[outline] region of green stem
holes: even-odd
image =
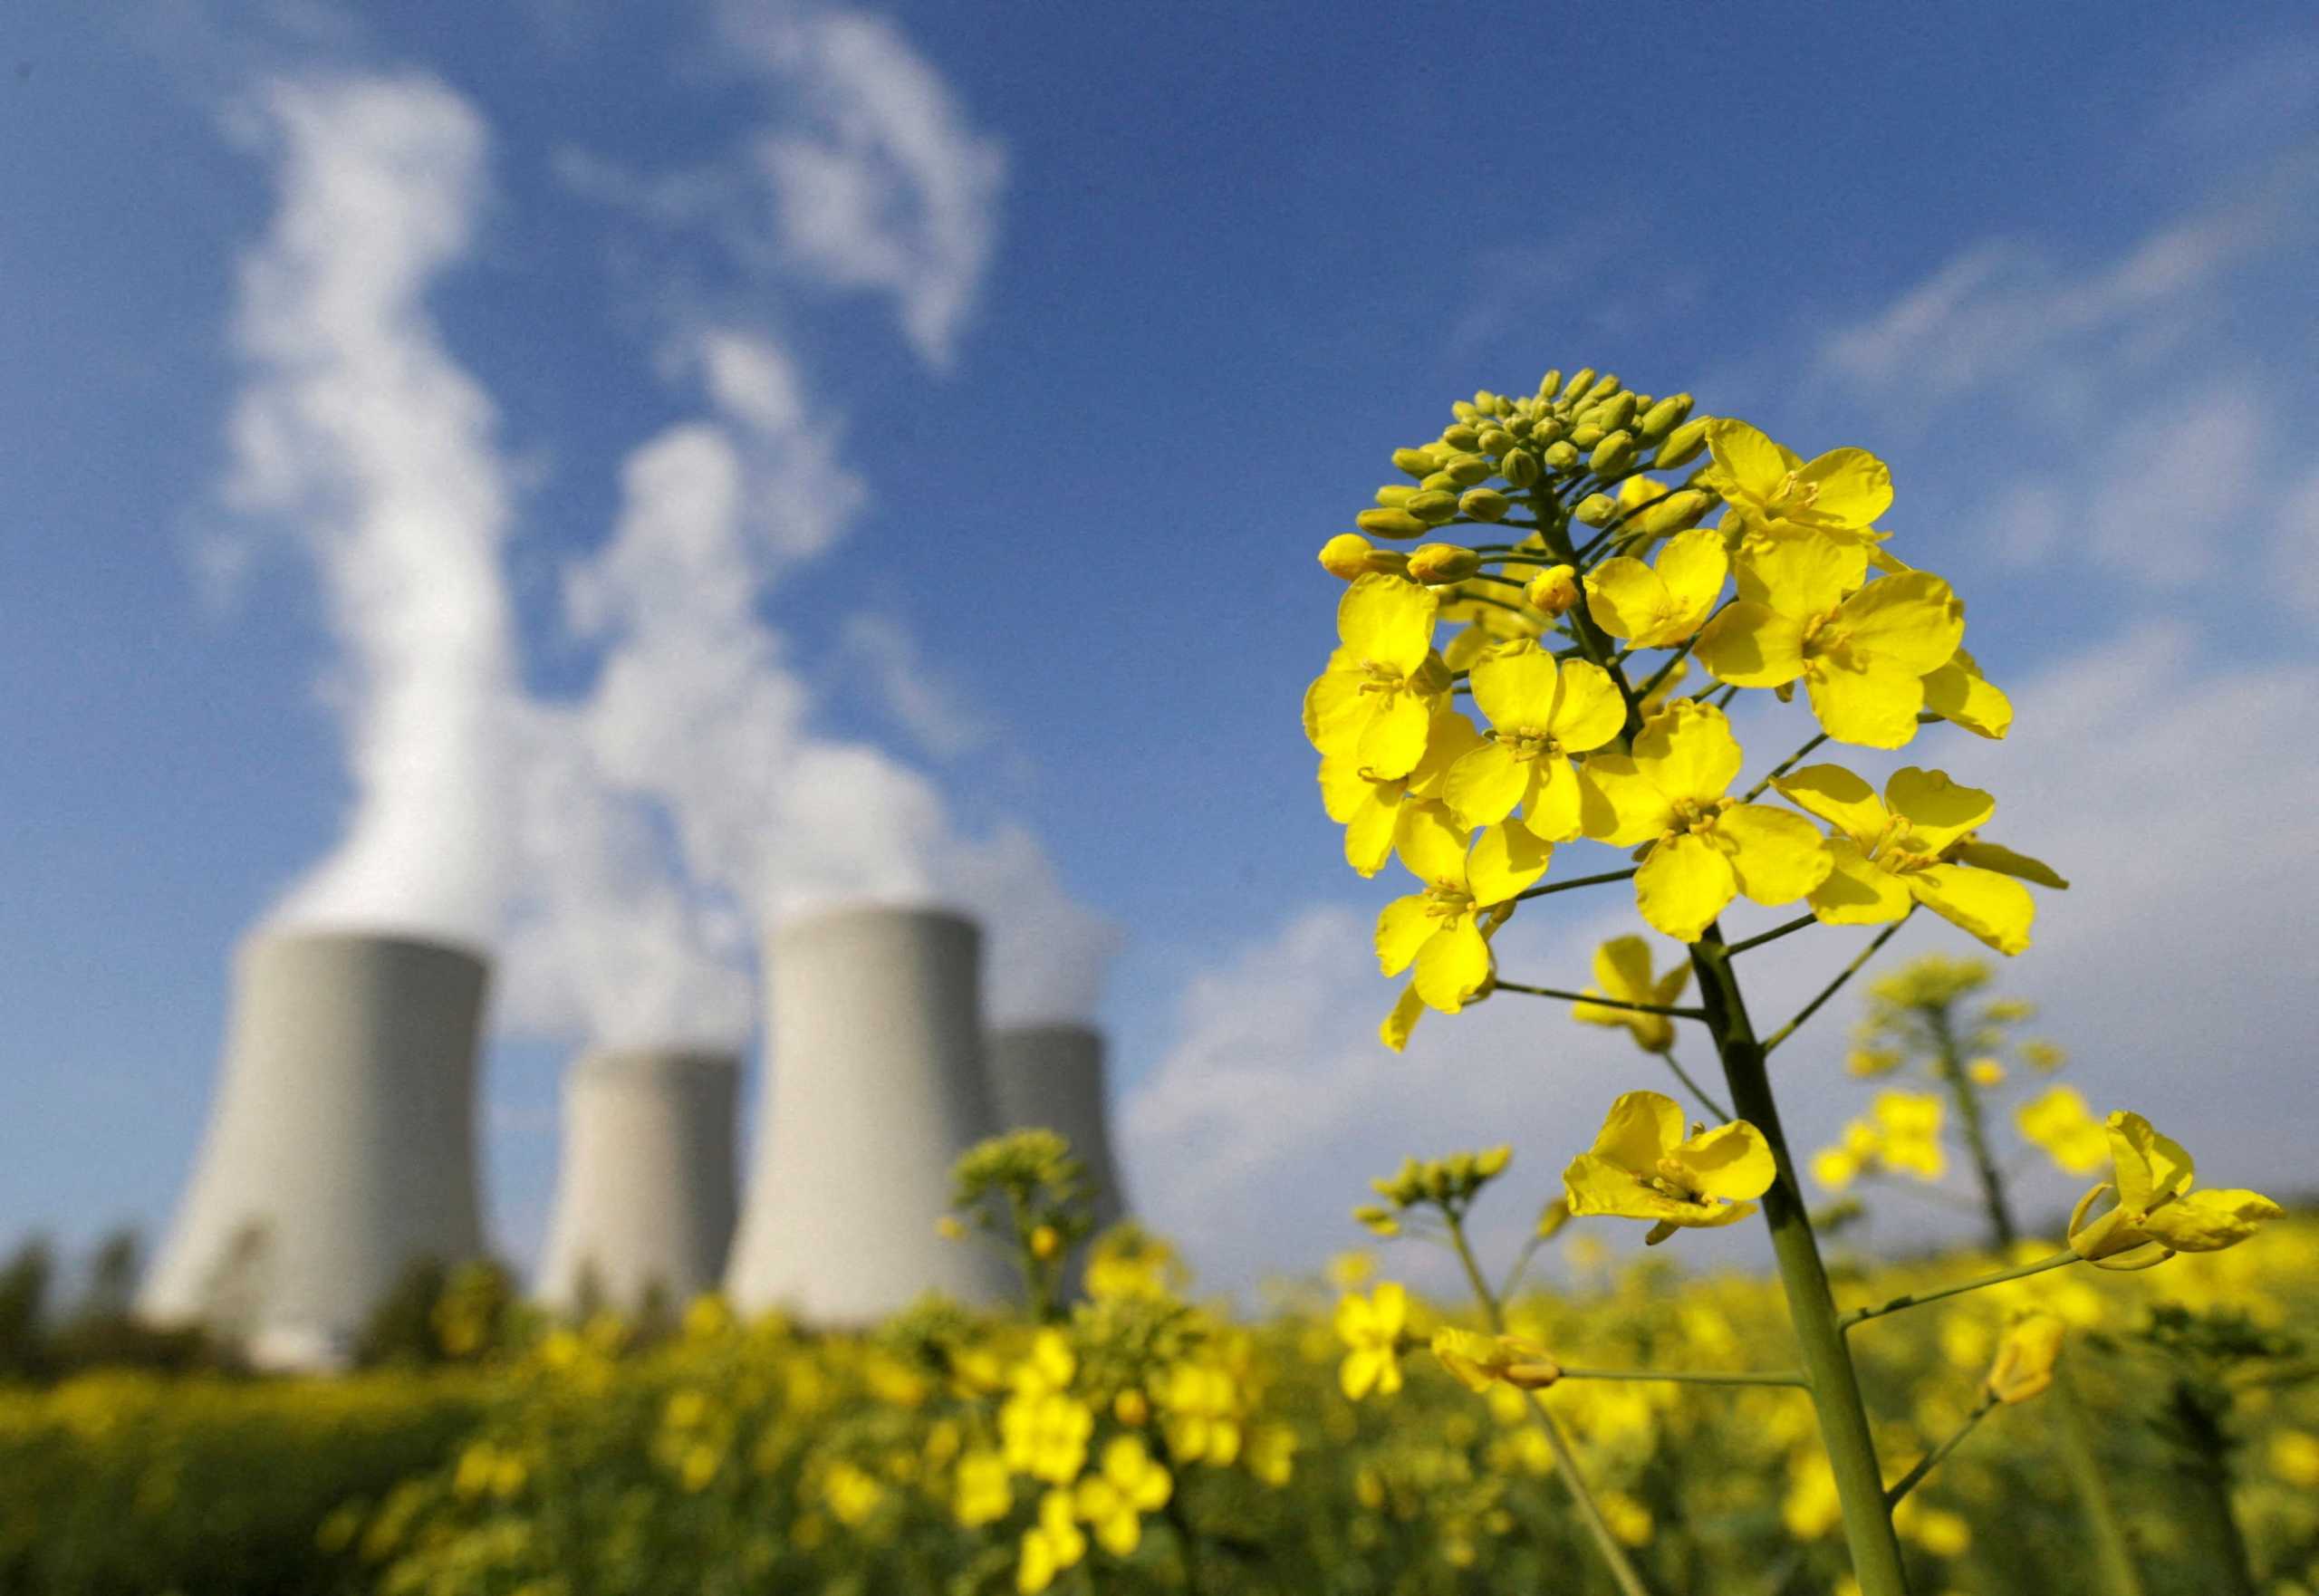
[[[1735,956],[1802,930],[1818,923],[1817,916],[1807,913],[1757,935],[1728,946],[1726,952]]]
[[[1516,895],[1516,900],[1525,900],[1573,889],[1628,880],[1639,873],[1639,866],[1627,869],[1572,879],[1529,889]]]
[[[1536,1391],[1526,1393],[1561,1478],[1568,1489],[1580,1517],[1624,1596],[1650,1596],[1650,1591],[1610,1527],[1579,1471],[1577,1462],[1557,1421]],[[1494,1334],[1506,1332],[1506,1322],[1500,1300],[1491,1290],[1467,1240],[1459,1214],[1443,1209],[1448,1236]]]
[[[2198,1546],[2193,1557],[2201,1575],[2201,1596],[2256,1596],[2257,1589],[2246,1541],[2237,1522],[2231,1499],[2230,1440],[2209,1395],[2178,1379],[2166,1408],[2167,1429],[2173,1452],[2174,1499],[2182,1510]]]
[[[1494,989],[1572,1001],[1607,1008],[1676,1018],[1702,1019],[1706,1017],[1702,1009],[1636,1003],[1564,989],[1544,987],[1500,980],[1495,983]]]
[[[1775,1178],[1762,1200],[1798,1347],[1839,1497],[1845,1537],[1862,1596],[1908,1596],[1906,1575],[1885,1501],[1882,1474],[1862,1397],[1765,1065],[1765,1049],[1757,1041],[1718,928],[1711,927],[1707,937],[1692,946],[1692,959],[1737,1113],[1761,1132],[1773,1156]]]
[[[2019,1235],[1987,1136],[1979,1093],[1966,1073],[1949,1005],[1935,1007],[1926,1017],[1935,1043],[1934,1070],[1948,1087],[1959,1119],[1989,1225],[1993,1249],[2000,1255],[2009,1251]]]
[[[1676,1060],[1670,1048],[1660,1054],[1679,1081],[1698,1102],[1723,1121],[1727,1122],[1733,1118],[1732,1114],[1709,1095]]]
[[[1561,1378],[1564,1379],[1751,1386],[1772,1386],[1810,1389],[1810,1380],[1800,1371],[1709,1371],[1634,1370],[1605,1370],[1562,1367]]]
[[[1874,937],[1851,963],[1791,1020],[1761,1044],[1761,1052],[1767,1055],[1806,1023],[1857,974],[1908,921],[1914,912],[1913,903],[1910,910]]]
[[[1887,1507],[1895,1506],[1940,1463],[1977,1426],[1997,1403],[1994,1397],[1985,1394],[1957,1430],[1928,1453],[1886,1492]]]
[[[1752,802],[1769,787],[1773,782],[1794,767],[1799,761],[1828,740],[1827,734],[1823,733],[1813,737],[1779,764],[1743,796],[1742,802]]]
[[[2054,1403],[2060,1420],[2055,1431],[2064,1467],[2093,1535],[2095,1566],[2102,1596],[2146,1596],[2126,1531],[2110,1490],[2107,1466],[2098,1453],[2083,1397],[2065,1360],[2055,1371],[2055,1382],[2046,1399]]]
[[[1841,1328],[1847,1329],[1865,1321],[2083,1261],[2075,1252],[2065,1249],[2044,1258],[1930,1292],[1904,1294],[1879,1305],[1859,1308],[1843,1316]]]

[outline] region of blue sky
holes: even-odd
[[[1968,597],[1974,649],[2024,709],[2012,741],[1939,752],[2000,797],[2000,830],[2077,878],[2008,976],[2080,1054],[2085,1089],[2234,1149],[2243,1179],[2304,1180],[2287,1125],[2308,1119],[2314,761],[2298,727],[2319,682],[2313,223],[2319,211],[2319,37],[2302,8],[1977,7],[1872,17],[1848,7],[1571,8],[1510,21],[1404,7],[701,5],[606,9],[539,0],[518,5],[46,8],[0,33],[0,1233],[160,1224],[192,1155],[212,1081],[229,945],[266,914],[386,918],[493,938],[504,967],[486,1148],[501,1244],[531,1254],[552,1180],[556,1071],[587,1035],[744,1025],[749,913],[853,890],[963,898],[1002,920],[1001,1005],[1025,1014],[1095,1004],[1114,1038],[1130,1172],[1147,1207],[1227,1282],[1337,1245],[1362,1161],[1521,1131],[1541,1186],[1632,1062],[1501,1001],[1388,1060],[1368,1036],[1391,990],[1364,966],[1363,921],[1389,890],[1350,876],[1316,803],[1294,707],[1328,644],[1332,585],[1310,558],[1458,396],[1587,362],[1756,421],[1804,450],[1859,442],[1893,463],[1898,535]],[[1575,976],[1610,902],[1525,932],[1533,978]],[[331,404],[352,392],[419,419],[368,456],[332,443]],[[428,726],[472,725],[447,775],[393,732],[397,691]],[[460,668],[394,647],[450,612]],[[1797,1116],[1823,1128],[1859,1105],[1824,1073]],[[1768,975],[1775,997],[1841,957],[1833,937]],[[406,817],[467,794],[466,819],[411,845]],[[375,602],[380,567],[413,584],[413,609]]]

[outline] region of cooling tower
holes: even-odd
[[[164,1322],[203,1322],[243,1341],[261,1361],[325,1363],[342,1359],[372,1309],[414,1260],[452,1263],[482,1255],[474,1116],[476,1051],[486,980],[486,963],[464,950],[401,937],[352,933],[280,932],[252,936],[237,952],[231,1019],[213,1109],[188,1190],[140,1304],[145,1315]]]
[[[986,1040],[987,1074],[1000,1122],[1004,1128],[1045,1128],[1063,1135],[1084,1167],[1099,1230],[1121,1218],[1127,1207],[1111,1149],[1104,1084],[1104,1048],[1101,1034],[1090,1026],[1075,1024],[1044,1024],[996,1029]]]
[[[717,1286],[724,1271],[736,1218],[735,1110],[739,1060],[729,1054],[676,1049],[591,1053],[570,1070],[564,1082],[562,1160],[538,1295],[566,1312],[598,1305],[630,1313],[655,1300],[674,1308]]]
[[[997,1130],[980,1055],[979,935],[973,923],[948,912],[856,907],[794,920],[772,935],[766,987],[771,1078],[744,1213],[726,1284],[736,1305],[751,1310],[780,1306],[818,1322],[858,1322],[885,1315],[931,1288],[972,1303],[998,1301],[1011,1287],[1005,1264],[978,1239],[944,1240],[934,1226],[948,1204],[950,1167],[965,1149]]]

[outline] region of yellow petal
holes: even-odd
[[[1424,1014],[1426,1005],[1417,993],[1412,983],[1405,987],[1380,1027],[1380,1041],[1391,1051],[1400,1053],[1405,1050],[1415,1025]]]
[[[1344,756],[1357,768],[1356,754],[1362,732],[1366,728],[1371,696],[1361,691],[1366,677],[1358,670],[1333,669],[1315,678],[1307,689],[1303,707],[1304,727],[1309,741],[1326,756]]]
[[[1641,936],[1628,935],[1608,939],[1598,947],[1592,960],[1594,978],[1603,995],[1629,1002],[1658,1002],[1653,983],[1653,960],[1649,943]],[[1689,966],[1679,963],[1678,969],[1688,976]]]
[[[1940,865],[1909,873],[1901,879],[1918,900],[1995,949],[2010,957],[2030,946],[2029,931],[2035,916],[2035,901],[2025,888],[2006,876],[1956,865]]]
[[[1409,967],[1439,928],[1441,921],[1428,912],[1428,900],[1422,894],[1413,894],[1392,900],[1380,912],[1373,940],[1382,973],[1391,976]]]
[[[1394,790],[1371,788],[1369,799],[1345,822],[1344,851],[1348,864],[1363,877],[1374,876],[1394,851],[1401,818],[1400,795]]]
[[[1871,861],[1850,837],[1839,835],[1829,841],[1832,869],[1826,880],[1808,894],[1811,909],[1822,922],[1832,925],[1883,925],[1903,918],[1912,903],[1911,894],[1897,877]]]
[[[1405,778],[1410,790],[1421,798],[1439,798],[1439,786],[1448,769],[1460,756],[1483,744],[1482,734],[1465,715],[1453,709],[1436,708],[1429,730],[1425,755]]]
[[[1671,803],[1657,784],[1641,772],[1631,756],[1599,753],[1588,755],[1578,770],[1583,835],[1615,847],[1630,847],[1660,835],[1673,823],[1674,812]]]
[[[1977,840],[1958,846],[1952,855],[1958,862],[1998,872],[2056,889],[2066,889],[2069,883],[2049,866],[2039,860],[1995,843]]]
[[[1629,556],[1616,556],[1601,563],[1584,578],[1589,613],[1599,627],[1614,637],[1627,639],[1641,637],[1661,623],[1673,603],[1665,582],[1643,562]]]
[[[2195,1163],[2180,1144],[2157,1131],[2143,1116],[2127,1110],[2111,1113],[2104,1124],[2111,1142],[2121,1209],[2146,1212],[2171,1196],[2189,1190],[2195,1178]]]
[[[1659,1159],[1679,1144],[1684,1137],[1685,1122],[1680,1106],[1662,1093],[1648,1091],[1624,1092],[1612,1104],[1591,1153],[1631,1172],[1652,1173]]]
[[[1443,798],[1448,807],[1471,826],[1490,825],[1506,818],[1525,798],[1535,775],[1534,763],[1516,760],[1507,747],[1496,742],[1486,742],[1461,757],[1450,769],[1442,785]]]
[[[1396,576],[1376,572],[1355,579],[1341,599],[1338,613],[1339,634],[1343,646],[1357,659],[1389,666],[1406,675],[1417,670],[1429,649],[1439,606],[1437,596],[1424,586]]]
[[[1396,839],[1396,853],[1406,868],[1421,881],[1456,884],[1463,882],[1468,834],[1446,806],[1438,803],[1419,803],[1406,805]]]
[[[1801,767],[1773,782],[1774,789],[1805,811],[1833,826],[1865,849],[1872,849],[1882,837],[1890,814],[1867,781],[1843,767],[1830,763]]]
[[[1693,652],[1718,680],[1741,687],[1764,687],[1782,686],[1804,674],[1803,625],[1764,604],[1742,600],[1726,608],[1703,629]]]
[[[1721,797],[1742,767],[1743,754],[1722,711],[1686,699],[1668,707],[1645,724],[1633,741],[1632,758],[1637,768],[1669,799],[1707,803]]]
[[[1968,652],[1960,648],[1949,662],[1924,677],[1925,707],[1977,735],[2000,740],[2009,732],[2013,711],[2007,696],[1983,678]]]
[[[1737,1120],[1716,1128],[1679,1145],[1672,1156],[1689,1173],[1689,1187],[1708,1195],[1737,1201],[1757,1197],[1769,1188],[1776,1176],[1776,1164],[1766,1138],[1753,1124]]]
[[[1848,528],[1864,529],[1889,508],[1893,496],[1889,469],[1881,460],[1862,448],[1844,447],[1826,452],[1802,467],[1798,474],[1800,483],[1818,488],[1811,506],[1812,516]]]
[[[1480,832],[1467,863],[1468,885],[1477,905],[1487,907],[1509,900],[1535,883],[1547,870],[1554,850],[1519,820],[1508,820]]]
[[[1545,755],[1534,762],[1535,784],[1526,797],[1525,822],[1543,840],[1564,842],[1580,835],[1583,829],[1583,799],[1576,774],[1569,761],[1558,755]]]
[[[1810,533],[1773,536],[1756,534],[1744,540],[1733,565],[1741,601],[1756,602],[1799,622],[1816,618],[1834,609],[1862,583],[1864,563],[1856,546],[1840,544],[1826,536]]]
[[[1964,607],[1945,581],[1929,572],[1914,571],[1878,579],[1843,603],[1837,623],[1849,634],[1852,648],[1900,662],[1920,678],[1952,659],[1964,634]]]
[[[1906,841],[1913,851],[1934,854],[1987,822],[1994,815],[1995,803],[1990,793],[1955,783],[1945,773],[1911,766],[1897,770],[1887,781],[1883,796],[1888,808],[1908,821]]]
[[[1489,980],[1493,968],[1488,945],[1470,915],[1453,926],[1439,930],[1419,951],[1415,965],[1413,984],[1420,998],[1430,1007],[1453,1014]]]
[[[2282,1216],[2281,1206],[2258,1193],[2242,1189],[2206,1190],[2189,1193],[2153,1210],[2142,1228],[2165,1245],[2181,1252],[2219,1251],[2248,1238],[2264,1224]]]
[[[1356,761],[1341,756],[1323,756],[1319,764],[1317,779],[1321,788],[1325,811],[1332,821],[1341,824],[1348,823],[1374,795],[1375,784],[1365,776]]]
[[[1815,661],[1805,676],[1810,701],[1823,728],[1835,740],[1862,746],[1890,749],[1902,746],[1914,737],[1923,697],[1922,678],[1894,659],[1856,651],[1847,658],[1826,657]]]
[[[1495,727],[1544,732],[1551,726],[1561,683],[1556,662],[1550,654],[1534,645],[1483,659],[1471,668],[1470,678],[1475,703]]]
[[[1422,760],[1431,721],[1430,707],[1414,692],[1371,695],[1374,706],[1357,744],[1357,758],[1378,779],[1405,776]]]
[[[1768,499],[1779,491],[1788,473],[1801,465],[1798,457],[1751,425],[1732,418],[1718,418],[1709,423],[1705,433],[1716,472],[1745,498],[1758,501]]]
[[[1768,906],[1791,903],[1811,892],[1826,879],[1833,866],[1825,839],[1817,828],[1800,816],[1766,805],[1744,803],[1720,813],[1714,825],[1715,837],[1726,846],[1739,889],[1755,901]]]
[[[1729,569],[1729,556],[1720,531],[1695,527],[1672,537],[1658,555],[1653,567],[1679,614],[1703,618],[1720,592]],[[1669,640],[1678,640],[1698,625],[1695,618]]]
[[[1696,942],[1707,928],[1727,908],[1737,891],[1735,872],[1726,855],[1705,838],[1686,832],[1663,840],[1653,848],[1635,878],[1638,906],[1645,920],[1657,929],[1685,943]]]
[[[1626,707],[1610,676],[1602,668],[1584,661],[1567,661],[1561,666],[1559,696],[1554,707],[1550,724],[1553,735],[1567,753],[1576,755],[1594,750],[1620,734],[1625,725]]]

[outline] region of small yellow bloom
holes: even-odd
[[[2036,906],[2021,880],[2061,890],[2068,883],[2043,862],[1977,839],[1977,829],[1994,814],[1995,802],[1987,793],[1953,783],[1946,773],[1906,766],[1889,778],[1881,801],[1864,780],[1839,765],[1815,764],[1795,771],[1773,783],[1778,793],[1835,828],[1829,840],[1833,869],[1808,897],[1813,913],[1825,924],[1877,925],[1902,918],[1913,899],[2008,957],[2027,947]]]
[[[1582,596],[1574,569],[1567,564],[1558,563],[1547,567],[1530,581],[1524,592],[1525,602],[1546,615],[1558,618],[1574,608]]]
[[[1607,672],[1583,660],[1558,663],[1544,650],[1533,645],[1505,649],[1474,664],[1470,675],[1474,701],[1491,723],[1491,738],[1460,755],[1443,781],[1442,798],[1468,826],[1495,825],[1520,807],[1527,829],[1547,842],[1576,838],[1580,830],[1580,800],[1570,756],[1590,752],[1609,742],[1624,728],[1625,705]]]
[[[2001,1335],[1994,1362],[1985,1380],[1986,1392],[2000,1404],[2016,1404],[2040,1394],[2051,1385],[2065,1334],[2065,1322],[2056,1314],[2034,1310],[2013,1320]]]
[[[1577,1157],[1564,1172],[1565,1188],[1573,1216],[1606,1215],[1654,1221],[1646,1243],[1655,1245],[1680,1227],[1718,1227],[1734,1223],[1755,1212],[1755,1202],[1773,1183],[1777,1171],[1768,1145],[1756,1128],[1741,1120],[1685,1138],[1682,1111],[1671,1099],[1654,1091],[1632,1091],[1616,1100],[1591,1151]]]
[[[2059,1083],[2017,1108],[2016,1122],[2023,1138],[2044,1150],[2064,1173],[2088,1175],[2100,1168],[2109,1155],[2109,1139],[2102,1124],[2092,1115],[2083,1097],[2073,1087]]]
[[[1057,1574],[1077,1564],[1086,1553],[1086,1538],[1074,1521],[1073,1498],[1069,1491],[1058,1488],[1048,1491],[1041,1499],[1035,1525],[1025,1531],[1021,1543],[1016,1583],[1021,1596],[1035,1596],[1052,1585]]]
[[[952,1509],[958,1524],[971,1529],[1004,1518],[1012,1509],[1014,1502],[1007,1463],[999,1453],[986,1450],[966,1453],[957,1463]]]
[[[2006,1079],[2007,1072],[2000,1061],[1992,1057],[1979,1057],[1969,1062],[1967,1066],[1967,1075],[1973,1084],[1986,1090],[1992,1090],[2002,1085]]]
[[[1083,1463],[1093,1424],[1092,1411],[1083,1402],[1058,1391],[1019,1389],[1001,1407],[998,1417],[1003,1452],[1009,1468],[1059,1485],[1075,1477]]]
[[[1061,1234],[1052,1226],[1043,1224],[1034,1228],[1029,1238],[1030,1250],[1035,1258],[1051,1261],[1062,1250]]]
[[[1412,814],[1409,800],[1439,799],[1446,774],[1465,754],[1484,745],[1482,734],[1465,715],[1446,706],[1437,710],[1428,729],[1426,751],[1413,769],[1400,775],[1380,778],[1352,755],[1323,755],[1317,773],[1325,809],[1331,819],[1345,827],[1344,848],[1347,863],[1362,876],[1373,876],[1390,858]]]
[[[2176,1253],[2219,1251],[2239,1244],[2283,1212],[2276,1202],[2246,1189],[2192,1191],[2195,1168],[2189,1153],[2137,1113],[2112,1112],[2105,1123],[2113,1162],[2113,1179],[2093,1187],[2078,1203],[2069,1222],[2068,1243],[2079,1256],[2108,1269],[2135,1269],[2163,1262]],[[2088,1218],[2095,1201],[2114,1191],[2115,1204],[2098,1218]]]
[[[1429,1344],[1436,1358],[1451,1375],[1476,1392],[1485,1392],[1497,1381],[1522,1389],[1541,1389],[1551,1386],[1561,1378],[1562,1370],[1545,1348],[1533,1341],[1510,1335],[1488,1335],[1445,1327],[1436,1332]]]
[[[1636,879],[1637,903],[1645,920],[1671,937],[1693,943],[1740,893],[1768,907],[1790,903],[1817,889],[1833,867],[1826,841],[1806,822],[1768,805],[1737,803],[1724,795],[1742,764],[1742,752],[1722,711],[1686,699],[1651,717],[1634,738],[1631,755],[1591,754],[1580,767],[1583,834],[1615,847],[1650,844]]]
[[[1114,1556],[1124,1557],[1132,1553],[1140,1541],[1140,1515],[1163,1508],[1172,1493],[1172,1481],[1168,1470],[1152,1460],[1140,1437],[1117,1437],[1106,1446],[1099,1470],[1083,1478],[1076,1486],[1074,1505],[1078,1518],[1090,1525],[1099,1544]]]
[[[1337,618],[1341,645],[1305,695],[1305,734],[1321,754],[1352,757],[1378,778],[1404,775],[1422,758],[1432,713],[1446,698],[1450,685],[1447,668],[1432,651],[1431,639],[1439,603],[1435,595],[1422,585],[1391,575],[1368,574],[1352,581],[1340,603]]]
[[[1696,632],[1715,605],[1729,570],[1729,559],[1721,533],[1698,527],[1670,538],[1653,564],[1622,554],[1602,562],[1583,579],[1590,615],[1603,630],[1638,648],[1674,647]]]
[[[1382,1396],[1399,1392],[1403,1380],[1398,1359],[1399,1346],[1408,1320],[1406,1291],[1398,1282],[1381,1283],[1369,1298],[1349,1293],[1340,1300],[1334,1322],[1339,1336],[1350,1350],[1340,1366],[1340,1386],[1350,1399],[1358,1401],[1373,1389]]]
[[[1402,822],[1395,849],[1402,862],[1424,885],[1423,890],[1394,900],[1380,913],[1373,941],[1383,974],[1390,976],[1414,966],[1413,992],[1425,1005],[1453,1014],[1486,988],[1495,969],[1482,922],[1485,911],[1510,902],[1547,871],[1553,848],[1516,819],[1468,834],[1444,805],[1430,801],[1410,805],[1412,812]]]
[[[1701,482],[1722,495],[1742,531],[1782,533],[1814,532],[1840,543],[1867,547],[1881,539],[1872,524],[1891,505],[1892,493],[1889,468],[1874,456],[1855,447],[1831,450],[1808,463],[1755,428],[1736,418],[1718,418],[1707,424],[1706,434],[1712,463],[1701,475]]]
[[[1650,946],[1641,936],[1623,936],[1601,943],[1593,957],[1595,984],[1584,989],[1588,995],[1671,1007],[1685,990],[1692,972],[1689,963],[1679,959],[1664,976],[1654,976]],[[1580,1002],[1573,1005],[1572,1017],[1583,1023],[1629,1028],[1638,1046],[1650,1053],[1669,1052],[1675,1037],[1671,1017]]]
[[[1941,1098],[1934,1094],[1887,1091],[1879,1093],[1872,1105],[1878,1159],[1883,1166],[1929,1182],[1939,1181],[1945,1172],[1945,1153],[1939,1138],[1945,1106]]]
[[[2319,1489],[2319,1437],[2305,1431],[2285,1430],[2274,1437],[2269,1450],[2268,1463],[2272,1473],[2286,1484],[2306,1490]]]

